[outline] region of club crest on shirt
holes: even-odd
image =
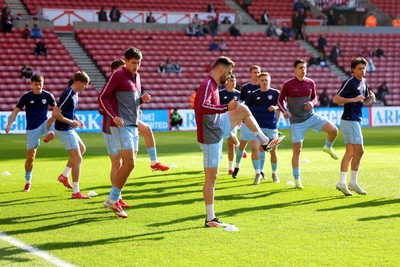
[[[260,97],[257,97],[256,100],[260,100]]]
[[[34,102],[34,100],[32,100],[31,99],[30,104],[33,104]]]
[[[42,99],[42,104],[46,104],[47,102],[47,100],[46,99]]]
[[[273,96],[272,95],[268,95],[268,100],[272,100]]]

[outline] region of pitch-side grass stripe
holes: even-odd
[[[21,249],[29,252],[37,256],[42,258],[47,261],[57,266],[64,267],[75,267],[75,265],[73,265],[62,260],[46,252],[42,251],[37,248],[28,245],[19,240],[9,236],[6,234],[0,232],[0,238],[8,243],[12,244],[12,245]]]

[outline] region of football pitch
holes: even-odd
[[[123,198],[133,207],[127,210],[128,219],[120,219],[102,205],[110,189],[109,173],[110,165],[102,134],[79,134],[88,148],[83,161],[80,185],[83,194],[94,190],[98,195],[89,200],[71,199],[71,191],[58,182],[57,178],[64,168],[67,160],[67,154],[58,138],[40,146],[34,167],[31,193],[22,192],[24,184],[25,135],[0,135],[0,266],[115,266],[399,266],[400,246],[400,188],[399,184],[400,132],[399,127],[363,128],[365,149],[359,173],[359,183],[369,194],[365,196],[346,197],[334,188],[339,178],[340,160],[336,161],[323,152],[324,134],[307,133],[301,157],[301,170],[304,189],[298,190],[285,184],[292,179],[290,137],[279,149],[279,184],[272,183],[268,154],[265,171],[268,178],[253,186],[254,174],[250,158],[243,159],[238,177],[234,180],[228,173],[226,146],[216,187],[215,212],[222,222],[235,225],[240,231],[228,232],[220,228],[204,228],[205,210],[202,193],[203,176],[202,157],[194,132],[156,132],[158,160],[167,165],[177,165],[166,172],[152,172],[142,138],[136,166],[123,191]],[[341,160],[344,152],[343,138],[341,132],[334,146]],[[15,245],[9,239],[21,241],[29,247]],[[57,261],[50,261],[36,252],[44,253]]]

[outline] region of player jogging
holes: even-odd
[[[361,159],[364,152],[363,141],[363,137],[361,127],[362,111],[363,103],[368,104],[372,101],[375,101],[375,95],[368,87],[366,79],[364,77],[366,73],[366,67],[368,63],[366,59],[361,57],[357,57],[352,60],[351,65],[351,69],[353,76],[345,81],[335,97],[334,95],[333,101],[338,104],[344,104],[344,111],[341,120],[340,128],[343,134],[346,147],[345,153],[341,162],[340,175],[339,183],[336,185],[336,189],[340,191],[346,196],[352,196],[352,191],[365,196],[368,193],[360,187],[357,182],[358,176],[358,172]],[[346,179],[349,166],[351,166],[351,180],[347,187],[346,183],[347,183]]]
[[[327,133],[325,144],[323,151],[329,154],[333,159],[337,160],[338,156],[335,152],[332,147],[338,133],[337,127],[327,119],[315,113],[313,108],[317,101],[316,89],[315,82],[306,76],[307,70],[307,62],[303,59],[297,59],[294,63],[294,69],[295,77],[285,82],[282,87],[278,102],[278,106],[285,118],[290,118],[290,129],[293,152],[292,159],[292,164],[293,174],[295,181],[296,188],[303,189],[300,174],[300,167],[299,160],[305,134],[309,128],[318,133],[322,131]],[[284,100],[286,100],[288,108],[287,110],[284,104]]]
[[[26,114],[26,143],[27,155],[25,163],[25,176],[26,182],[24,188],[24,192],[30,192],[32,180],[33,163],[36,157],[36,153],[40,143],[40,137],[47,133],[44,142],[48,142],[54,138],[54,133],[50,131],[46,128],[46,123],[49,126],[54,119],[47,119],[48,106],[55,107],[56,103],[54,96],[50,92],[43,90],[44,82],[44,77],[38,74],[34,74],[31,78],[31,82],[32,90],[29,91],[21,96],[16,106],[13,110],[6,125],[5,132],[9,133],[11,129],[11,126],[20,110],[25,106]]]

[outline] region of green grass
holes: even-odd
[[[364,128],[365,153],[361,163],[359,178],[360,184],[369,192],[367,196],[345,197],[334,188],[338,180],[340,161],[335,161],[321,151],[325,136],[308,132],[302,153],[302,178],[305,189],[300,191],[285,185],[291,179],[291,147],[288,139],[280,149],[279,176],[282,182],[278,184],[263,180],[259,186],[252,186],[254,176],[250,159],[243,159],[238,179],[232,179],[227,173],[227,156],[220,165],[220,175],[217,182],[215,207],[217,216],[224,222],[233,224],[240,228],[240,232],[227,232],[220,229],[204,228],[205,210],[202,194],[203,175],[202,168],[202,157],[194,132],[182,132],[156,133],[159,160],[163,163],[178,166],[165,173],[151,172],[145,148],[141,145],[136,167],[123,191],[124,199],[134,207],[127,210],[129,219],[119,219],[101,206],[111,188],[108,176],[110,166],[102,136],[98,134],[80,134],[87,147],[82,168],[81,188],[83,192],[95,191],[100,195],[89,200],[71,200],[71,192],[63,187],[56,179],[65,166],[67,155],[59,140],[41,146],[35,164],[32,188],[30,193],[21,192],[24,184],[25,135],[0,135],[0,174],[8,170],[12,176],[0,176],[0,231],[62,259],[78,266],[295,266],[398,266],[400,246],[400,206],[398,178],[400,148],[399,143],[399,128]],[[0,266],[52,266],[48,262],[0,240]],[[335,144],[336,151],[342,156],[344,152],[343,136],[340,136]],[[268,164],[265,173],[270,173]]]

